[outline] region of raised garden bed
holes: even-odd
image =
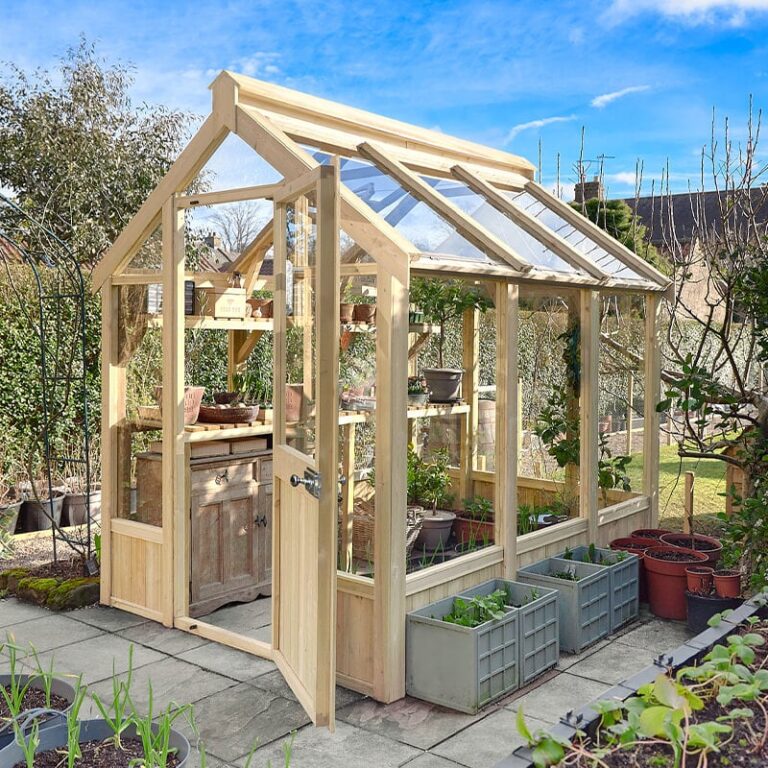
[[[448,597],[407,614],[406,635],[406,689],[408,694],[417,698],[464,712],[472,714],[495,699],[519,688],[519,610],[503,606],[503,597],[498,605],[497,618],[492,618],[476,626],[468,626],[444,620],[448,617],[460,613],[462,606],[468,606],[471,615],[470,598]],[[479,594],[488,596],[495,591],[486,585]]]
[[[583,545],[567,551],[568,557],[565,552],[557,557],[595,564],[607,568],[610,578],[610,632],[614,632],[627,623],[637,617],[639,610],[639,567],[640,559],[637,555],[626,552]]]
[[[559,595],[560,646],[563,651],[575,653],[605,637],[610,632],[610,576],[607,569],[597,565],[556,558],[549,558],[517,569],[517,581],[557,590]]]

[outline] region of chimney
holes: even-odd
[[[219,235],[214,232],[209,233],[211,234],[206,235],[203,239],[205,245],[211,248],[220,248],[222,245],[222,241]]]
[[[575,202],[580,203],[596,198],[600,200],[604,200],[604,190],[602,182],[598,176],[594,176],[592,181],[586,181],[578,183],[574,186],[574,198]]]

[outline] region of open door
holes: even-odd
[[[335,726],[335,663],[338,464],[339,244],[339,187],[337,167],[328,165],[309,171],[302,179],[285,184],[285,197],[275,199],[275,363],[273,457],[274,508],[273,529],[273,658],[290,686],[316,725]]]

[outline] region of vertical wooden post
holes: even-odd
[[[355,450],[356,431],[355,424],[347,424],[342,427],[342,447],[341,472],[346,478],[346,482],[342,488],[341,517],[341,542],[340,547],[343,560],[341,566],[345,570],[351,565],[353,554],[353,531]]]
[[[514,578],[517,565],[517,526],[518,428],[518,358],[519,288],[516,284],[498,282],[495,297],[497,330],[496,411],[496,483],[495,542],[504,547],[504,573],[506,578]]]
[[[644,468],[643,477],[643,491],[649,498],[649,527],[657,527],[659,512],[659,416],[656,407],[660,399],[660,348],[658,336],[659,332],[659,318],[661,307],[661,296],[657,293],[647,293],[645,307],[644,383],[645,387],[643,439]]]
[[[628,373],[627,396],[626,421],[626,455],[632,455],[632,436],[633,432],[632,428],[634,393],[634,371],[629,369]]]
[[[580,516],[588,520],[588,535],[590,543],[598,544],[598,412],[599,376],[599,292],[584,288],[580,293],[580,346],[581,370],[579,430],[580,438],[579,503]]]
[[[110,277],[101,288],[102,342],[102,421],[101,438],[102,460],[102,501],[101,524],[102,546],[102,569],[100,583],[100,603],[110,606],[112,569],[111,558],[111,520],[119,514],[120,482],[119,473],[121,466],[119,454],[121,425],[125,417],[126,369],[119,362],[119,288],[113,285]]]
[[[684,506],[685,513],[683,523],[683,532],[688,534],[692,533],[693,529],[694,501],[694,486],[695,476],[693,472],[687,471],[685,475]]]
[[[376,350],[377,394],[375,452],[376,465],[374,559],[374,614],[373,687],[375,699],[389,703],[405,696],[405,603],[407,474],[405,445],[408,439],[407,414],[408,336],[408,287],[380,265],[377,275],[377,346]]]
[[[480,370],[479,359],[479,326],[480,314],[478,310],[471,309],[464,312],[462,328],[463,341],[462,350],[462,364],[464,372],[462,382],[462,397],[469,406],[469,413],[461,418],[460,459],[460,477],[459,484],[461,501],[473,495],[473,472],[477,466],[477,436],[479,421],[479,374]]]
[[[579,468],[570,462],[565,467],[565,485],[567,498],[569,503],[578,497]],[[580,298],[576,298],[581,294],[570,294],[568,298],[568,329],[581,326],[582,321],[580,309]],[[580,417],[580,393],[573,393],[569,386],[567,392],[566,414],[569,422],[578,421]],[[541,461],[541,476],[544,476],[544,461]],[[577,436],[567,433],[566,438],[571,440]],[[583,335],[583,327],[580,331]]]
[[[175,207],[175,195],[164,203],[162,211],[163,263],[163,370],[162,415],[163,428],[162,445],[162,467],[163,473],[162,496],[163,553],[160,590],[162,595],[161,608],[164,626],[172,626],[175,612],[174,593],[177,580],[186,582],[186,575],[181,574],[180,561],[175,562],[176,537],[174,532],[177,519],[181,520],[185,516],[186,476],[184,433],[184,245],[183,212]]]

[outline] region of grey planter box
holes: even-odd
[[[595,552],[598,558],[608,558],[616,562],[610,565],[597,564],[608,569],[610,577],[610,632],[614,632],[625,624],[638,616],[639,608],[639,559],[637,555],[626,553],[626,557],[621,561],[616,561],[618,552],[610,549],[596,548]],[[581,561],[588,552],[588,546],[583,545],[571,549],[573,560]],[[561,553],[555,557],[562,557]]]
[[[549,558],[518,569],[517,581],[558,590],[559,596],[560,648],[564,651],[575,653],[605,637],[610,632],[610,577],[606,567],[555,558]],[[576,575],[579,581],[566,580],[549,575],[553,572],[567,571]]]
[[[559,627],[558,594],[555,590],[503,579],[495,579],[461,592],[461,597],[471,597],[481,594],[489,594],[498,589],[505,589],[509,594],[511,603],[518,611],[519,644],[518,667],[521,687],[557,664],[559,657]],[[539,595],[531,600],[533,594]]]
[[[442,621],[442,617],[451,612],[455,597],[448,597],[407,614],[406,639],[406,690],[409,695],[473,715],[488,702],[519,688],[518,657],[519,631],[518,625],[519,611],[513,608],[500,620],[489,621],[475,628],[464,627]]]

